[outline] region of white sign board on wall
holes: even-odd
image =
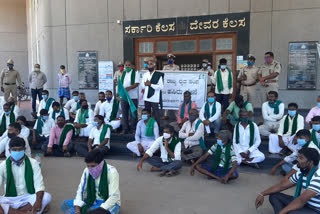
[[[112,91],[113,93],[113,62],[111,61],[99,61],[98,65],[99,77],[99,92],[104,92],[108,90]]]

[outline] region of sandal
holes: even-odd
[[[162,171],[159,175],[159,177],[163,177],[167,175],[169,172],[170,171]]]
[[[175,170],[173,170],[169,171],[166,175],[167,177],[171,177],[175,176],[179,174],[179,172]]]

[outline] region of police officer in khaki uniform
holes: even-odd
[[[274,60],[274,56],[273,52],[266,52],[265,55],[265,62],[259,69],[258,76],[259,74],[259,80],[262,86],[262,100],[264,103],[267,99],[267,95],[269,91],[274,91],[278,92],[278,78],[281,71],[281,64],[278,62]]]
[[[258,81],[258,76],[259,68],[254,65],[255,61],[256,60],[254,56],[250,55],[248,57],[248,65],[244,66],[239,73],[238,76],[237,80],[241,82],[240,91],[240,95],[242,95],[244,99],[244,101],[248,101],[249,103],[253,103],[255,102],[256,92],[256,84]]]
[[[208,59],[203,59],[202,62],[201,66],[202,68],[198,71],[201,72],[207,72],[208,76],[207,81],[207,92],[212,91],[213,89],[213,76],[214,72],[209,65],[209,63]]]
[[[168,70],[175,71],[180,70],[180,67],[178,65],[174,64],[176,56],[170,53],[167,56],[168,60],[168,64],[163,67],[163,70]]]
[[[18,87],[19,89],[22,85],[22,84],[19,72],[13,69],[14,65],[14,63],[12,59],[9,59],[7,63],[8,69],[5,69],[2,71],[0,79],[1,79],[1,91],[4,92],[4,98],[7,103],[11,92],[11,96],[15,99],[15,103],[17,100],[17,88],[16,81],[18,81]]]

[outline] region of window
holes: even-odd
[[[222,39],[217,39],[216,42],[216,50],[231,50],[232,48],[232,38],[220,38]]]
[[[192,40],[188,41],[189,40],[185,41],[172,41],[172,52],[192,52],[196,51],[196,40]]]
[[[211,51],[212,49],[212,39],[209,39],[205,40],[200,40],[200,51]]]
[[[153,53],[153,42],[144,42],[140,43],[139,48],[140,46],[139,51],[141,53]]]
[[[162,42],[157,42],[157,53],[167,53],[168,51],[168,41],[160,41]]]

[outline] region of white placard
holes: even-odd
[[[99,61],[98,65],[99,77],[99,93],[100,91],[104,92],[108,90],[112,91],[113,93],[113,62],[111,61]]]
[[[204,104],[206,100],[207,80],[207,76],[208,76],[206,72],[186,71],[159,71],[164,73],[164,87],[162,91],[163,104],[163,108],[166,109],[178,110],[180,105],[183,101],[184,98],[182,94],[186,91],[190,91],[192,95],[192,101],[196,102],[198,108],[200,109]],[[139,89],[139,107],[144,107],[143,94],[143,90],[141,87],[143,74],[148,71],[139,71],[140,82]]]

